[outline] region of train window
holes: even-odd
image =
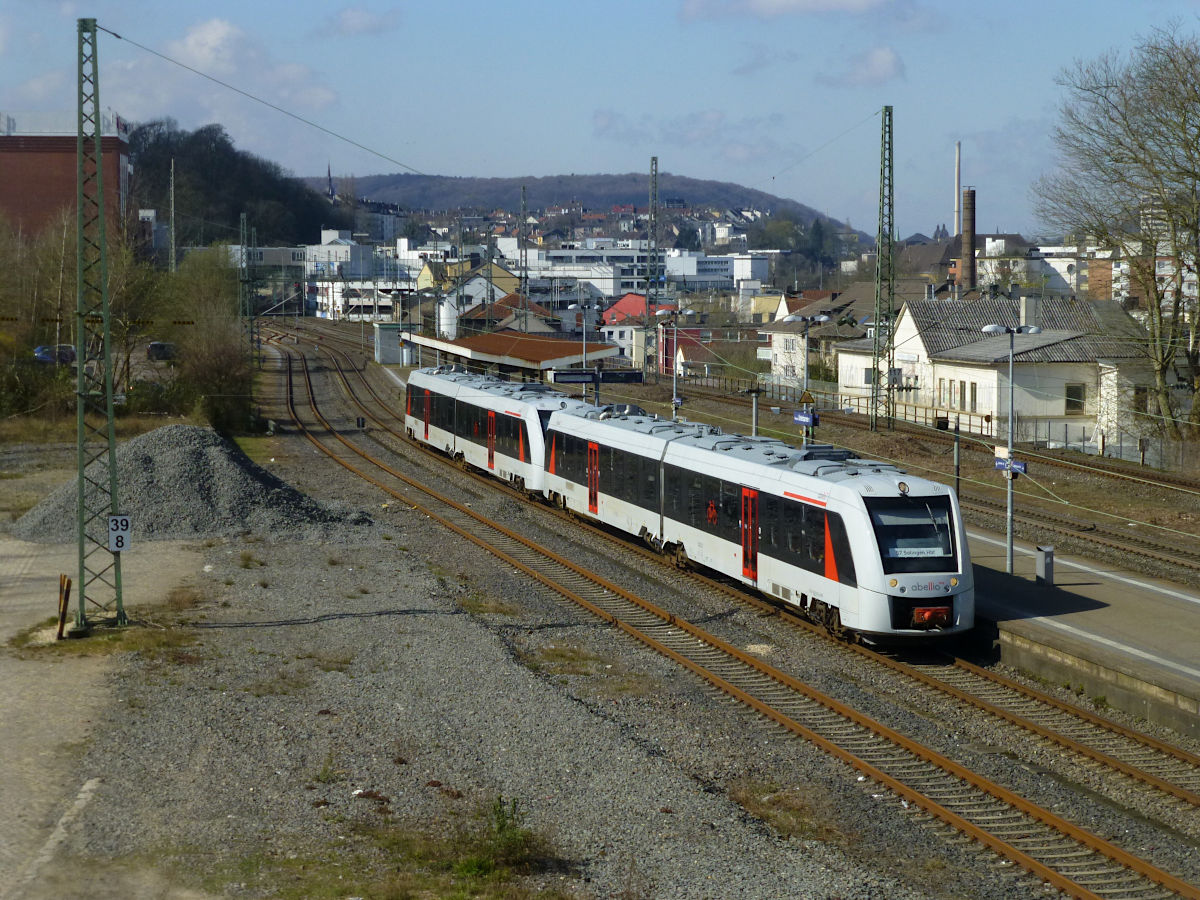
[[[720,514],[719,533],[725,540],[739,541],[741,517],[741,485],[731,482],[722,482],[720,490]]]
[[[837,579],[840,583],[853,587],[857,586],[856,575],[847,531],[841,516],[835,513],[826,513],[826,525],[837,571]]]
[[[925,497],[864,498],[880,549],[885,573],[954,571],[957,567],[949,496]]]
[[[652,510],[658,510],[660,501],[659,488],[659,468],[657,462],[650,458],[642,457],[640,463],[638,505],[645,509]]]
[[[684,483],[680,470],[674,466],[666,465],[664,469],[663,501],[664,515],[670,518],[681,521],[685,505]]]

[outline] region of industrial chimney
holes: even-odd
[[[976,288],[975,231],[976,224],[975,207],[975,191],[971,188],[963,189],[962,198],[962,247],[958,283],[961,294]]]

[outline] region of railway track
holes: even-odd
[[[905,662],[895,654],[877,651],[858,644],[850,647],[864,659],[898,673],[915,683],[956,699],[1084,759],[1192,807],[1200,808],[1200,758],[1142,733],[1127,728],[959,658],[923,663]],[[347,398],[381,430],[403,441],[403,423],[358,367],[344,365],[332,359]],[[780,613],[793,624],[828,639],[829,634],[775,601],[750,595],[739,585],[732,585],[689,570],[688,576],[741,602],[752,602],[760,608]],[[576,519],[574,524],[658,564],[664,561],[659,553]],[[350,382],[352,375],[368,393],[374,406],[364,403]],[[471,476],[492,489],[509,489],[488,478],[468,470]],[[566,513],[546,508],[547,513],[566,520]],[[525,499],[512,490],[513,499]]]
[[[1075,897],[1200,896],[1200,890],[1138,859],[1130,853],[1088,833],[851,709],[609,582],[591,576],[573,564],[455,503],[423,498],[419,503],[366,475],[375,484],[417,506],[493,554],[673,660],[791,733],[802,737],[859,770],[864,777],[888,788],[908,803],[1016,862],[1041,880]],[[338,435],[341,458],[352,443]],[[1195,802],[1180,795],[1191,790],[1183,786],[1174,794],[1180,802]],[[410,480],[384,465],[381,470],[406,482]],[[300,423],[314,443],[323,444],[309,427]],[[355,447],[352,452],[365,461],[369,454]],[[289,393],[289,405],[298,423],[300,419]],[[431,497],[428,488],[409,485]],[[1170,776],[1187,781],[1188,774]],[[1166,784],[1169,776],[1155,775]]]
[[[1109,518],[1071,506],[1069,514],[1058,513],[1054,507],[1023,501],[1013,515],[1016,526],[1036,543],[1069,541],[1076,552],[1102,560],[1120,553],[1128,565],[1152,575],[1187,581],[1200,572],[1200,541],[1175,531],[1162,538],[1137,530],[1137,524],[1116,524]],[[1022,455],[1067,471],[1115,478],[1117,483],[1135,483],[1149,490],[1181,491],[1200,497],[1200,480],[1140,469],[1135,471],[1099,457],[1084,463],[1060,458],[1050,453],[1023,451]],[[993,527],[1006,516],[1005,506],[987,493],[965,488],[959,495],[964,510],[972,514],[980,527]],[[362,354],[362,343],[352,335],[341,334],[336,326],[305,322],[305,333],[330,346],[342,346],[350,356]],[[896,432],[918,435],[923,443],[935,443],[949,448],[953,439],[943,432],[921,429],[897,421]],[[749,407],[751,402],[747,397],[713,392],[697,386],[689,386],[689,393],[696,399],[703,397],[727,405]],[[831,411],[823,414],[827,422],[863,431],[867,426],[860,418]],[[985,449],[972,442],[962,442],[961,447],[969,454],[983,455]]]
[[[1083,522],[1077,517],[1056,514],[1046,510],[1024,508],[1014,514],[1014,520],[1042,531],[1083,541],[1092,546],[1124,553],[1132,552],[1190,573],[1200,572],[1200,549],[1193,550],[1178,543],[1170,544],[1092,521]],[[998,516],[1002,519],[1006,514],[1006,506],[1002,502],[964,493],[960,498],[960,507],[991,518]]]

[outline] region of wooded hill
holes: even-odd
[[[613,175],[598,174],[487,178],[405,174],[359,176],[352,178],[333,178],[337,193],[371,201],[394,204],[404,209],[435,213],[459,210],[486,212],[503,209],[514,212],[520,210],[522,186],[526,188],[526,202],[531,213],[553,208],[583,207],[589,211],[606,212],[618,205],[631,205],[644,210],[649,204],[649,175],[641,172]],[[669,204],[677,199],[690,209],[755,209],[770,213],[783,213],[806,226],[818,217],[828,223],[835,221],[816,210],[795,201],[731,183],[660,173],[657,180],[660,211],[670,213]],[[318,189],[326,185],[326,178],[306,178],[307,184]]]
[[[238,243],[240,215],[245,212],[258,246],[290,246],[318,242],[321,228],[351,228],[351,211],[332,207],[326,198],[272,162],[237,149],[221,125],[210,124],[191,132],[181,129],[170,119],[141,124],[130,133],[130,148],[134,171],[133,188],[135,208],[156,208],[163,222],[170,207],[170,174],[172,159],[175,166],[175,201],[178,246],[205,246],[214,242]]]

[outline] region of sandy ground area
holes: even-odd
[[[102,721],[110,701],[109,676],[113,663],[108,657],[71,657],[53,660],[24,658],[7,649],[0,651],[0,899],[17,898],[62,875],[49,868],[59,833],[88,801],[95,784],[105,773],[78,771],[77,760],[96,723]],[[77,578],[77,546],[26,543],[4,536],[0,538],[0,641],[6,642],[16,634],[56,614],[60,572]],[[161,604],[172,589],[186,583],[202,566],[199,548],[185,542],[157,542],[133,548],[122,558],[123,596],[126,610],[135,616],[137,608]]]

